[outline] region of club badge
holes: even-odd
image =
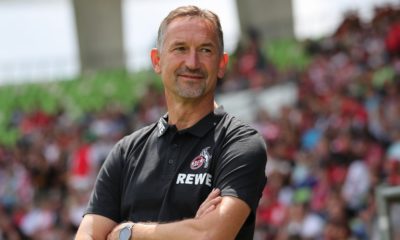
[[[203,166],[204,164],[204,168],[208,168],[209,164],[210,161],[212,156],[209,152],[210,147],[205,147],[201,152],[199,156],[195,157],[192,161],[190,165],[190,168],[193,170],[195,170]]]

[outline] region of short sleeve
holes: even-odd
[[[95,183],[85,214],[97,214],[111,219],[116,222],[120,222],[121,220],[120,208],[121,202],[121,180],[123,165],[123,151],[121,147],[123,141],[119,141],[113,148],[108,155],[100,170]]]
[[[232,137],[225,143],[216,168],[216,178],[215,186],[221,189],[221,196],[232,196],[237,197],[247,203],[254,214],[255,212],[264,187],[266,183],[265,167],[267,160],[266,147],[265,142],[259,134],[255,130],[249,129],[243,133],[239,133]]]

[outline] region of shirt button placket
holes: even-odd
[[[175,144],[172,145],[172,152],[171,157],[168,161],[169,164],[172,165],[176,165],[176,162],[179,155],[179,145],[175,143]]]

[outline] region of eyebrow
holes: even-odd
[[[207,42],[202,44],[201,43],[200,47],[211,47],[216,48],[216,45],[211,42]],[[188,45],[183,41],[176,41],[172,43],[171,46],[175,46]]]
[[[209,47],[216,48],[215,44],[214,44],[210,42],[209,43],[205,43],[200,45],[200,47]]]

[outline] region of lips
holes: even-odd
[[[205,77],[202,75],[197,75],[183,74],[178,74],[179,77],[182,77],[192,79],[202,79]]]
[[[176,73],[177,76],[179,77],[196,80],[202,79],[206,78],[207,74],[206,74],[200,69],[193,70],[185,68],[183,69],[178,69]]]

